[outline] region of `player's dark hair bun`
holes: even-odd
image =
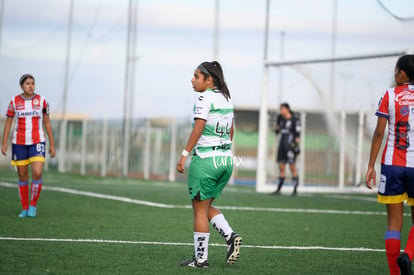
[[[397,69],[400,70],[404,71],[411,82],[413,82],[414,80],[414,55],[410,54],[411,55],[405,55],[400,57],[397,62],[396,65]]]
[[[23,74],[20,79],[20,82],[19,80],[20,85],[24,85],[22,84],[28,79],[32,79],[33,81],[35,80],[33,76],[31,74],[25,73],[27,74]]]
[[[283,107],[287,108],[290,112],[291,108],[290,110],[290,105],[286,102],[282,103],[281,102],[280,106]]]

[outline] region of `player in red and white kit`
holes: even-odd
[[[381,100],[376,114],[378,118],[377,125],[372,140],[371,150],[366,179],[367,188],[372,188],[371,181],[375,186],[376,182],[375,162],[383,139],[385,129],[388,122],[388,136],[382,156],[381,167],[381,172],[378,189],[378,202],[386,204],[388,216],[387,230],[385,234],[385,246],[390,274],[412,274],[411,263],[414,257],[414,226],[411,227],[404,253],[400,254],[401,243],[400,238],[403,221],[403,202],[406,201],[411,206],[412,216],[412,224],[414,224],[414,55],[404,55],[397,60],[395,71],[395,77],[396,87],[387,90]]]
[[[50,146],[49,152],[52,158],[55,156],[54,142],[51,124],[49,118],[49,107],[46,99],[42,96],[35,93],[35,81],[33,76],[29,74],[24,74],[20,79],[20,85],[23,92],[12,98],[8,108],[6,122],[4,127],[4,131],[2,147],[2,153],[6,156],[7,148],[7,140],[14,117],[16,117],[15,128],[12,141],[12,159],[11,164],[16,166],[19,179],[19,194],[23,210],[18,216],[22,218],[27,216],[32,217],[36,217],[36,207],[42,186],[42,172],[45,155],[46,140],[43,125],[49,138]],[[29,204],[29,165],[31,165],[32,175],[31,195]]]

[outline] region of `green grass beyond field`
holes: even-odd
[[[49,173],[44,174],[44,187],[38,205],[38,217],[21,219],[17,218],[20,209],[15,172],[3,171],[0,176],[0,273],[107,274],[304,274],[388,274],[383,241],[386,219],[383,206],[376,204],[374,195],[357,195],[302,194],[298,197],[282,196],[277,197],[255,193],[252,188],[228,186],[220,199],[216,202],[216,206],[234,206],[222,210],[234,229],[243,236],[243,244],[239,261],[234,266],[224,266],[226,248],[218,233],[212,230],[210,240],[209,255],[210,268],[206,270],[183,268],[178,265],[181,260],[189,259],[193,254],[192,210],[185,207],[190,205],[185,184],[113,178],[87,177]],[[406,215],[402,243],[405,244],[410,221]],[[144,205],[147,201],[164,205]],[[96,197],[97,193],[112,196]],[[87,192],[75,194],[74,190]]]

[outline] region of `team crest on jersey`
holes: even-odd
[[[201,101],[204,99],[204,95],[203,97],[202,95],[198,97],[198,100]]]
[[[404,116],[408,115],[410,112],[410,110],[408,106],[402,106],[400,109],[400,114]]]
[[[40,103],[38,99],[36,97],[33,101],[33,105],[39,105]]]

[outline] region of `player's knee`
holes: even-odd
[[[40,171],[37,171],[33,170],[32,173],[32,179],[35,180],[40,180],[42,177],[42,173],[41,169]]]
[[[27,170],[25,169],[18,169],[18,175],[19,179],[23,181],[27,181],[29,174]]]

